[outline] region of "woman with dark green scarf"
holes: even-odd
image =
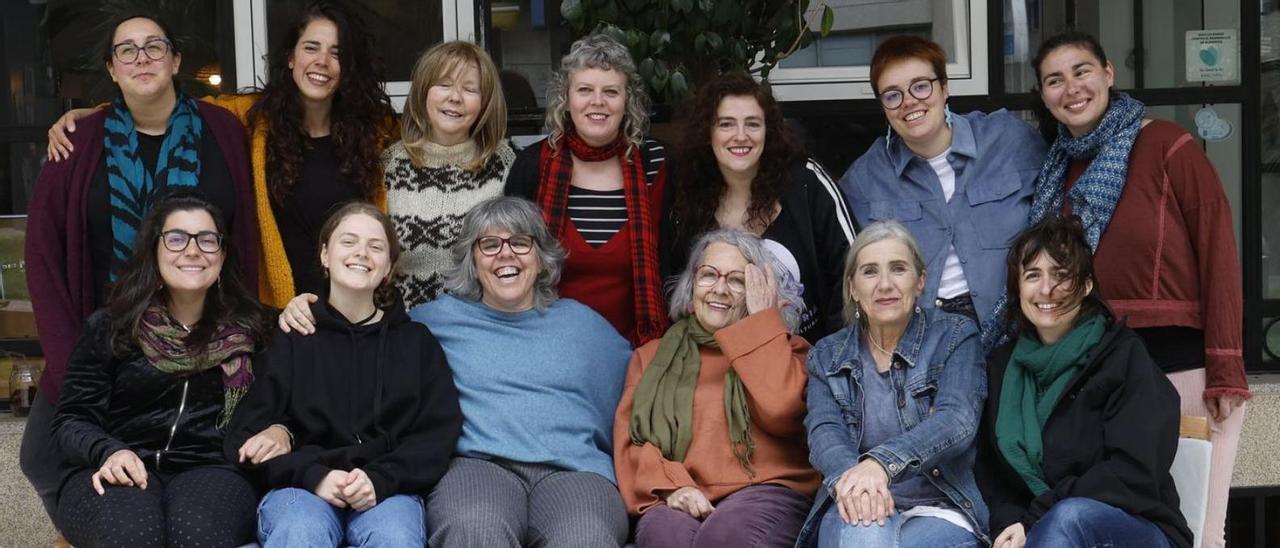
[[[993,351],[989,358],[989,396],[984,414],[977,467],[979,484],[990,508],[994,548],[1093,546],[1190,547],[1192,538],[1179,509],[1178,497],[1169,471],[1176,451],[1179,422],[1179,399],[1173,387],[1148,354],[1139,336],[1112,317],[1099,295],[1091,254],[1079,218],[1051,217],[1029,228],[1013,244],[1007,263],[1009,301],[1013,341]]]
[[[758,237],[738,230],[722,229],[704,234],[693,247],[688,264],[675,281],[669,308],[673,324],[662,337],[638,348],[632,356],[623,395],[615,416],[614,457],[618,485],[630,514],[637,516],[636,546],[669,548],[737,546],[787,546],[795,540],[820,479],[807,461],[804,438],[805,359],[810,345],[795,333],[803,307],[798,285],[789,278]]]

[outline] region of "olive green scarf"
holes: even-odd
[[[995,427],[997,445],[1007,461],[1036,496],[1049,490],[1043,471],[1043,428],[1050,414],[1065,390],[1087,362],[1088,354],[1099,342],[1106,329],[1105,317],[1096,315],[1078,324],[1069,334],[1053,344],[1043,345],[1032,335],[1023,335],[1014,346],[1003,381]]]
[[[645,370],[635,391],[630,427],[630,437],[634,444],[653,443],[667,459],[683,462],[693,433],[693,399],[701,364],[699,346],[719,348],[712,333],[706,331],[696,319],[689,317],[674,323],[661,338],[654,358]],[[736,371],[730,368],[725,377],[725,411],[730,439],[735,455],[750,476],[755,476],[750,460],[754,448],[746,389]]]

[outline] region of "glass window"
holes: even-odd
[[[378,50],[382,56],[387,82],[408,82],[419,54],[442,40],[443,34],[442,16],[440,2],[416,0],[365,0],[357,1],[345,0],[340,3],[361,17],[376,39]],[[279,37],[273,34],[286,32],[299,13],[312,0],[271,0],[267,5],[268,48],[275,47]]]
[[[905,34],[919,35],[934,40],[943,46],[949,60],[956,61],[958,44],[955,34],[957,26],[966,24],[967,2],[961,2],[958,10],[954,2],[925,0],[893,0],[869,3],[864,0],[826,0],[825,5],[831,7],[835,16],[830,34],[822,38],[816,38],[813,43],[782,61],[779,66],[783,68],[869,66],[875,49],[883,39],[894,35]],[[815,3],[807,15],[811,28],[820,28],[821,6]]]
[[[1260,86],[1256,92],[1260,93],[1261,157],[1261,199],[1262,223],[1261,276],[1264,316],[1261,320],[1264,327],[1263,362],[1273,367],[1280,364],[1280,220],[1273,214],[1280,211],[1280,0],[1261,1]]]

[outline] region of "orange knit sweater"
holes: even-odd
[[[714,333],[720,349],[702,347],[700,371],[693,398],[693,436],[683,462],[666,460],[654,444],[634,445],[630,440],[630,420],[636,388],[645,368],[651,363],[661,340],[653,340],[633,352],[622,397],[616,412],[614,434],[614,460],[619,489],[630,514],[640,514],[660,503],[667,492],[685,486],[696,486],[713,503],[749,485],[776,484],[813,496],[821,479],[809,464],[803,419],[806,413],[804,394],[807,381],[805,362],[809,345],[802,337],[789,335],[780,315],[774,308],[743,319]],[[725,413],[724,379],[730,366],[737,371],[748,393],[755,451],[751,460],[756,476],[750,478],[733,453]]]

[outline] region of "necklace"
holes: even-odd
[[[871,343],[874,348],[886,356],[891,357],[893,353],[887,350],[876,342],[875,338],[868,331],[866,338]]]
[[[379,309],[375,306],[372,314],[360,321],[354,323],[353,325],[364,325],[368,323],[376,317],[379,311]]]

